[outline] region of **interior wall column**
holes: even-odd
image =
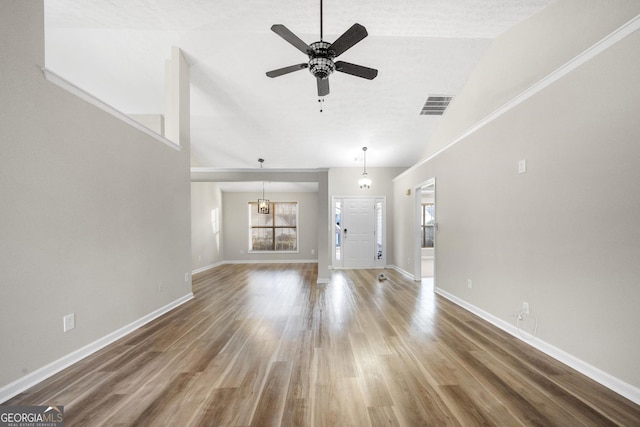
[[[328,170],[318,171],[318,181],[319,185],[318,192],[318,211],[321,215],[318,215],[318,236],[317,240],[318,248],[318,270],[317,283],[328,283],[330,279],[329,265],[331,246],[331,240],[329,236],[332,229],[329,228],[331,212],[329,208],[328,174]]]
[[[165,116],[164,120],[165,132],[165,137],[171,141],[176,143],[188,150],[190,142],[190,75],[189,66],[179,47],[171,47],[171,57],[166,61],[165,70]]]

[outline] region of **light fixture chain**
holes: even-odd
[[[262,199],[258,199],[258,213],[261,214],[269,214],[269,204],[270,204],[269,200],[265,199],[265,182],[263,179],[262,184]],[[262,171],[264,159],[260,158],[258,160],[260,164],[260,168]]]
[[[366,175],[366,152],[367,148],[365,147],[363,148],[364,156],[364,172]]]
[[[370,188],[371,184],[371,180],[368,178],[366,170],[366,155],[367,147],[362,147],[363,153],[363,172],[362,177],[358,182],[361,189],[364,188]]]

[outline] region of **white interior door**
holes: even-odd
[[[376,244],[375,233],[375,207],[373,199],[357,198],[352,199],[344,199],[342,213],[342,232],[343,264],[344,268],[373,268],[375,265]]]

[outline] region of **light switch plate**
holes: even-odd
[[[75,328],[75,315],[76,314],[72,313],[63,317],[63,328],[64,332],[67,332]]]

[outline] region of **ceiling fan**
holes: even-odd
[[[309,62],[289,66],[267,72],[267,76],[272,78],[307,68],[316,77],[318,96],[322,97],[329,94],[329,75],[336,71],[371,80],[377,76],[378,70],[342,61],[333,60],[365,38],[368,34],[364,26],[357,23],[352,26],[335,41],[331,44],[323,40],[323,25],[322,0],[320,0],[320,41],[315,42],[308,45],[282,24],[272,25],[271,30],[309,57]]]

